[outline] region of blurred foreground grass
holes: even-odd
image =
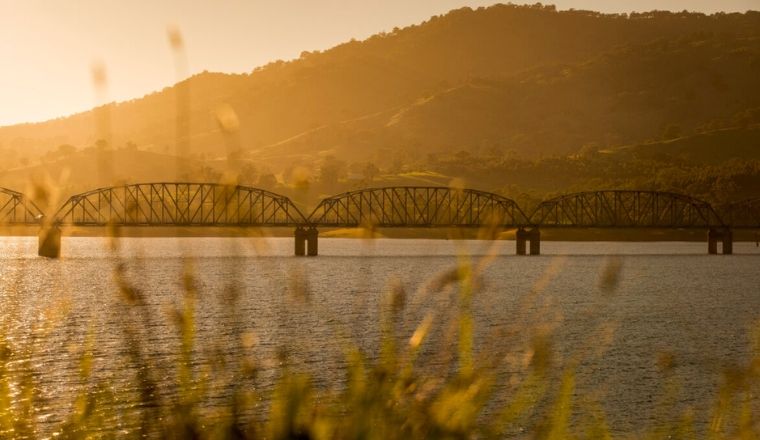
[[[124,359],[96,356],[100,336],[90,330],[79,350],[79,391],[71,403],[61,405],[40,392],[41,376],[53,374],[42,365],[32,365],[34,344],[28,347],[10,331],[9,321],[19,310],[0,309],[0,438],[52,438],[287,439],[534,438],[538,439],[613,438],[618,431],[608,424],[601,404],[591,396],[581,396],[575,386],[575,367],[581,359],[556,362],[551,328],[540,326],[517,329],[530,340],[528,347],[506,347],[502,344],[475,348],[474,329],[478,324],[471,307],[479,288],[480,276],[496,254],[491,254],[478,261],[462,256],[455,268],[433,277],[431,295],[447,289],[457,292],[454,312],[445,319],[429,313],[407,333],[397,325],[408,302],[403,286],[391,287],[377,316],[382,338],[374,351],[361,350],[357,344],[344,347],[343,380],[336,384],[320,385],[291,359],[285,346],[276,362],[277,380],[272,388],[256,386],[266,360],[252,356],[258,337],[237,327],[224,343],[235,345],[236,361],[200,358],[197,345],[209,343],[196,338],[199,284],[190,264],[185,270],[182,299],[168,314],[180,342],[172,374],[157,365],[144,341],[160,319],[145,301],[149,293],[129,281],[123,261],[114,268],[121,328],[109,329],[121,335]],[[760,429],[752,402],[757,399],[760,373],[760,332],[748,364],[724,372],[705,436],[712,439],[751,439],[760,437]],[[641,426],[627,437],[661,439],[701,437],[691,410],[677,410],[677,379],[669,380],[677,360],[665,353],[658,361],[666,386],[654,426]],[[190,90],[185,86],[176,88],[176,176],[181,177],[189,141]],[[237,115],[225,106],[217,116],[219,127],[225,138],[229,171],[222,179],[226,184],[237,185],[239,144]],[[36,182],[29,193],[46,212],[56,212],[61,196],[47,183]],[[187,57],[179,30],[168,30],[179,83],[187,74]],[[606,295],[616,292],[622,262],[612,257],[600,275],[600,288]],[[100,105],[96,111],[97,137],[108,145],[112,136],[110,106]],[[118,386],[93,374],[98,363],[125,362],[116,369],[124,374]],[[310,302],[306,281],[295,274],[290,281],[294,297],[319,313],[319,304]],[[93,82],[100,104],[107,104],[105,67],[93,67]],[[104,152],[100,151],[98,171],[103,182],[112,182],[115,166]],[[559,267],[551,266],[530,292],[521,292],[527,299],[545,289]],[[423,349],[446,361],[434,369],[420,367]],[[231,313],[237,313],[237,300],[246,293],[230,287],[226,300]],[[496,367],[507,362],[515,367],[504,385]],[[65,311],[54,310],[46,320],[65,319]],[[478,237],[493,239],[498,231],[485,228]],[[444,337],[436,342],[430,336],[437,327]],[[590,346],[604,345],[604,338],[589,341]],[[591,336],[606,333],[605,322]],[[67,177],[64,173],[56,186],[63,186]],[[119,237],[116,227],[108,236]],[[214,390],[225,389],[220,398]],[[40,418],[42,412],[56,416]],[[43,332],[31,338],[45,338]]]
[[[0,326],[0,438],[233,438],[302,439],[511,438],[616,438],[617,431],[607,423],[601,403],[579,393],[575,386],[575,367],[580,359],[562,363],[555,361],[551,330],[539,327],[519,330],[530,335],[528,350],[498,346],[475,348],[473,333],[478,323],[470,308],[474,297],[478,293],[479,277],[493,256],[483,257],[479,262],[463,256],[452,270],[434,276],[431,291],[454,290],[457,300],[451,320],[445,321],[431,314],[415,324],[413,332],[405,332],[397,325],[408,302],[403,286],[394,285],[387,292],[377,316],[381,331],[380,346],[371,353],[354,346],[346,346],[342,382],[320,386],[288,356],[286,346],[277,360],[277,383],[267,391],[255,385],[263,363],[251,354],[257,337],[238,327],[233,334],[237,362],[198,358],[196,326],[198,283],[191,265],[185,269],[183,296],[169,314],[181,345],[171,375],[156,366],[142,337],[159,318],[146,306],[146,293],[128,281],[123,262],[115,266],[119,305],[125,314],[139,317],[137,321],[125,319],[120,332],[128,361],[119,367],[130,387],[116,387],[92,374],[97,362],[121,362],[93,355],[99,338],[92,331],[86,336],[78,364],[80,390],[71,405],[49,408],[50,401],[38,391],[39,374],[49,373],[25,364],[33,361],[16,354],[24,351],[5,325]],[[760,372],[760,337],[755,346],[751,360],[744,366],[725,371],[712,410],[708,431],[703,435],[690,410],[677,410],[677,382],[672,373],[677,360],[666,353],[657,360],[666,384],[654,426],[642,426],[629,438],[757,438],[760,431],[752,402],[756,399]],[[611,257],[599,275],[600,291],[611,295],[616,290],[622,263]],[[311,304],[305,281],[295,276],[291,283],[294,299],[319,312],[319,304]],[[421,350],[434,353],[451,352],[442,368],[420,368]],[[497,364],[512,362],[518,366],[505,388],[496,372]],[[227,306],[233,311],[242,292],[230,288]],[[42,408],[57,414],[58,422],[41,421],[38,412]],[[429,337],[436,326],[443,328],[445,337],[437,343]],[[526,296],[546,287],[548,272]],[[222,381],[226,390],[220,398],[212,393]],[[2,324],[14,310],[4,310]],[[604,341],[589,341],[591,347]]]

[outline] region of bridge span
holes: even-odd
[[[760,198],[753,198],[736,202],[721,206],[719,209],[723,218],[727,224],[736,229],[754,229],[760,227]]]
[[[528,223],[527,217],[515,201],[493,193],[469,189],[427,186],[399,186],[393,187],[371,188],[348,192],[327,198],[322,200],[309,217],[309,224],[313,227],[354,227],[413,228],[454,227],[477,228],[490,227],[507,228],[522,227]]]
[[[369,226],[376,227],[481,227],[490,225],[511,226],[521,226],[528,223],[528,219],[515,201],[496,194],[470,189],[457,189],[444,187],[422,186],[418,187],[402,186],[398,187],[370,188],[344,193],[322,200],[309,217],[309,222],[318,226],[349,227]]]
[[[41,226],[39,239],[41,243],[45,242],[48,228],[43,227],[43,223],[45,216],[41,209],[32,201],[22,193],[9,189],[0,187],[0,226]],[[45,256],[41,252],[40,256]]]
[[[670,192],[630,190],[608,190],[572,193],[539,203],[530,218],[530,222],[537,227],[582,228],[641,228],[674,229],[702,229],[708,231],[708,253],[716,254],[718,241],[722,241],[722,253],[731,255],[733,248],[733,239],[732,232],[709,203],[686,195]]]
[[[102,188],[71,196],[46,224],[40,236],[40,255],[54,257],[60,254],[60,226],[224,226],[247,227],[295,227],[295,255],[318,255],[318,228],[355,227],[410,228],[478,228],[515,229],[517,255],[540,254],[541,228],[641,228],[698,229],[707,231],[708,253],[718,253],[718,243],[722,241],[722,253],[732,254],[732,221],[737,227],[760,228],[760,199],[732,205],[725,215],[731,221],[726,223],[710,204],[686,195],[669,192],[626,190],[582,192],[564,195],[541,203],[528,216],[514,200],[492,193],[477,190],[430,186],[401,186],[363,189],[344,193],[323,199],[307,218],[288,197],[253,187],[207,183],[159,182]],[[40,223],[41,213],[33,204],[28,204],[20,193],[0,191],[0,206],[7,195],[6,206],[14,208],[13,212],[0,211],[0,216]]]
[[[5,188],[0,188],[0,224],[5,225],[32,225],[39,224],[44,215],[42,211],[30,200],[22,193]]]
[[[172,226],[301,227],[309,223],[301,212],[288,197],[253,187],[207,183],[176,183],[161,182],[135,184],[103,188],[71,196],[54,216],[49,233],[40,242],[40,255],[56,257],[60,254],[60,226]]]

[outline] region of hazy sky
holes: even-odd
[[[271,60],[296,58],[302,50],[325,49],[352,38],[363,39],[377,32],[416,23],[454,8],[465,6],[488,6],[496,1],[436,0],[283,0],[271,1],[249,0],[182,1],[178,0],[76,0],[66,1],[44,0],[0,0],[0,125],[48,119],[88,109],[97,103],[91,73],[93,63],[102,63],[108,72],[107,94],[108,100],[124,100],[138,97],[176,82],[177,76],[167,37],[167,26],[176,26],[184,36],[190,73],[202,71],[246,72]],[[573,8],[623,12],[654,9],[714,11],[742,11],[760,8],[759,0],[558,0],[553,3],[561,9]]]

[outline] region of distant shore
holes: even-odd
[[[628,241],[637,242],[660,241],[706,241],[707,229],[644,229],[564,228],[546,228],[540,228],[542,241]],[[407,239],[489,239],[514,240],[514,229],[487,233],[483,230],[463,228],[379,228],[371,230],[359,228],[319,228],[321,238],[384,238]],[[124,237],[293,237],[293,227],[260,228],[155,226],[157,227],[119,227],[114,233]],[[65,227],[62,232],[64,237],[93,237],[110,235],[110,230],[103,227]],[[0,229],[0,236],[37,236],[38,228],[34,226],[14,226]],[[734,241],[755,242],[760,238],[760,229],[734,229]]]

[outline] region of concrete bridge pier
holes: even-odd
[[[725,255],[731,255],[733,252],[733,232],[729,229],[722,229],[710,228],[708,232],[708,254],[718,254],[718,241],[722,241],[722,253]]]
[[[532,228],[528,233],[529,245],[529,249],[530,255],[540,255],[540,230],[537,228]]]
[[[54,258],[60,258],[61,242],[61,230],[56,224],[48,228],[43,227],[38,234],[38,255],[43,257]]]
[[[722,253],[725,255],[729,255],[733,254],[733,234],[732,230],[728,229],[723,233],[723,240]]]
[[[538,228],[533,228],[529,230],[519,227],[515,233],[516,247],[516,255],[526,255],[526,247],[528,248],[530,255],[540,255],[540,232]]]
[[[296,228],[294,233],[295,241],[295,256],[306,256],[306,230],[300,226]]]
[[[516,249],[516,255],[526,255],[526,244],[528,237],[528,232],[522,228],[518,228],[515,233]]]
[[[315,227],[311,227],[305,231],[306,236],[307,248],[307,256],[318,256],[318,231]]]

